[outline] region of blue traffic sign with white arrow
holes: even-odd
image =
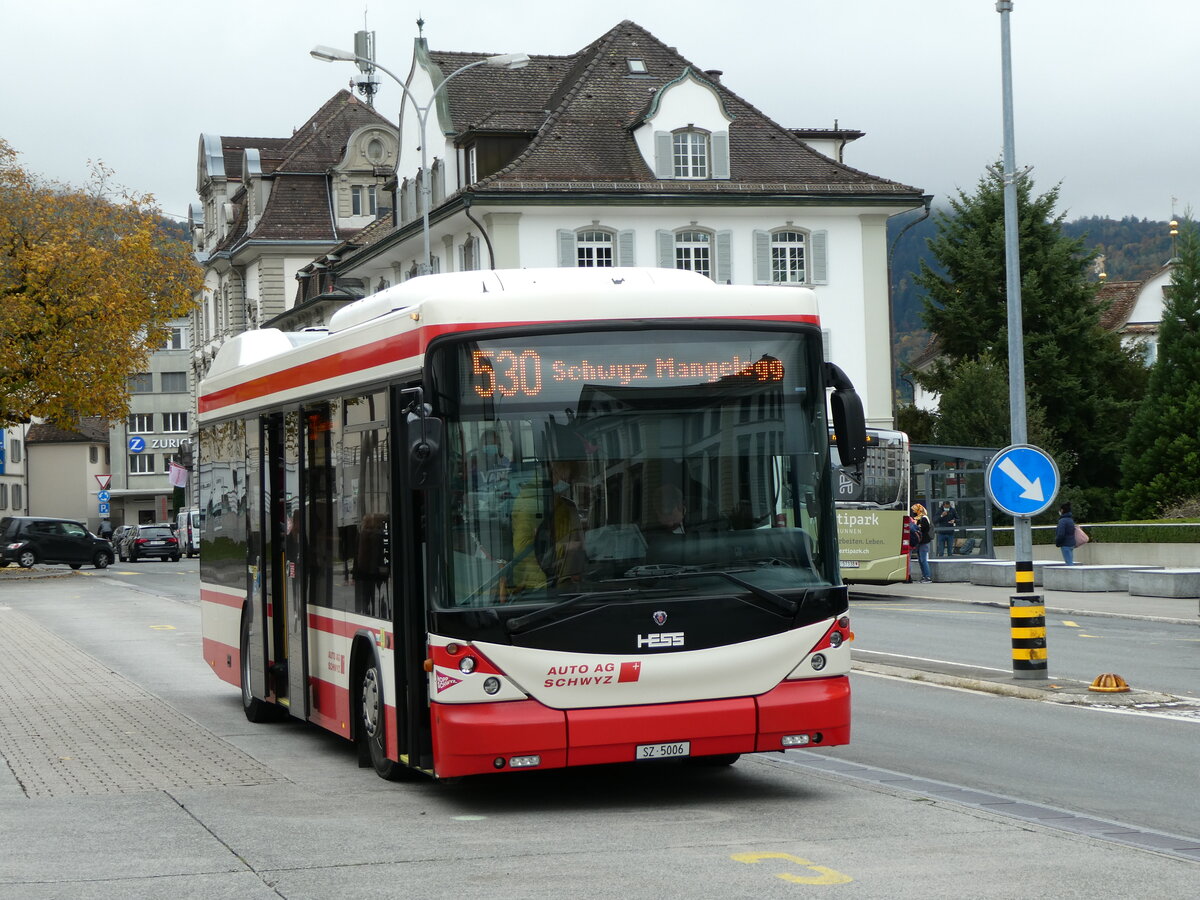
[[[1036,516],[1051,506],[1060,488],[1059,473],[1053,459],[1041,449],[1030,445],[1012,445],[1002,450],[991,460],[986,471],[985,482],[987,492],[994,505],[1010,515],[1020,517]]]

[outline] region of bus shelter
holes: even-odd
[[[927,510],[936,531],[932,556],[994,558],[993,523],[993,508],[984,488],[987,465],[999,450],[988,448],[912,444],[910,448],[911,478],[910,489],[913,503],[921,503]],[[957,514],[957,524],[952,533],[940,539],[936,527],[941,504],[946,499],[952,504]]]

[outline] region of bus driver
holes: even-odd
[[[516,563],[513,570],[514,588],[518,591],[565,585],[580,581],[586,564],[583,541],[584,518],[574,493],[577,484],[586,474],[583,441],[571,430],[560,426],[555,429],[555,445],[549,467],[551,495],[547,497],[542,483],[534,481],[524,486],[513,504],[513,550]]]

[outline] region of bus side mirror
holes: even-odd
[[[444,420],[430,416],[423,407],[419,412],[410,410],[405,413],[405,443],[407,450],[408,473],[411,487],[418,490],[428,490],[436,488],[442,482],[445,468],[443,446]]]
[[[865,416],[861,400],[845,373],[835,364],[826,362],[826,384],[834,389],[830,397],[830,404],[835,434],[837,438],[838,454],[843,466],[859,466],[866,461],[866,435]]]

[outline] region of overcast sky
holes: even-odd
[[[350,79],[353,65],[319,63],[307,54],[316,43],[351,48],[355,30],[375,30],[378,62],[402,75],[407,72],[419,13],[432,49],[569,55],[629,17],[703,69],[721,69],[725,85],[786,127],[851,127],[867,134],[847,149],[847,164],[919,188],[943,201],[960,187],[969,191],[1002,150],[1001,21],[993,0],[664,0],[580,4],[554,0],[437,0],[421,5],[391,0],[0,0],[0,22],[7,41],[0,57],[0,135],[18,150],[27,170],[77,185],[87,180],[88,160],[103,160],[121,184],[156,196],[165,213],[183,219],[194,195],[199,134],[286,137]],[[1012,31],[1016,162],[1031,167],[1039,193],[1061,182],[1060,210],[1070,219],[1091,215],[1164,220],[1191,207],[1200,213],[1200,109],[1194,91],[1200,80],[1200,3],[1195,0],[1014,0]],[[385,76],[376,108],[394,117],[401,93]]]

